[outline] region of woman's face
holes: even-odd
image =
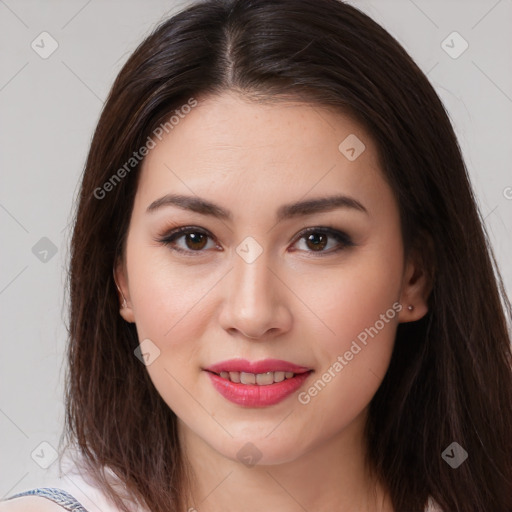
[[[124,263],[117,269],[117,277],[129,306],[121,311],[126,320],[135,322],[150,376],[159,394],[178,417],[181,435],[204,442],[220,454],[236,461],[248,455],[263,465],[290,461],[346,431],[349,425],[361,425],[368,405],[388,369],[398,322],[418,319],[426,312],[414,267],[404,260],[397,202],[379,167],[376,146],[362,127],[351,118],[314,105],[295,103],[255,104],[227,92],[199,103],[150,150],[143,163],[128,233]],[[185,227],[187,231],[175,234],[175,229]]]

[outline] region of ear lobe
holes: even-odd
[[[120,310],[120,314],[125,321],[129,323],[135,323],[135,321],[133,311],[131,308],[123,308],[121,309]]]
[[[129,294],[124,266],[121,261],[118,261],[113,270],[113,276],[116,287],[118,291],[118,297],[120,305],[120,314],[125,321],[133,324],[135,321],[133,310],[129,298]]]
[[[424,317],[428,311],[428,298],[431,292],[433,283],[433,274],[423,253],[418,250],[412,250],[405,269],[400,302],[403,307],[398,317],[400,323],[410,322],[418,320]]]

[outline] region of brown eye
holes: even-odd
[[[302,251],[312,253],[316,253],[320,256],[332,254],[355,245],[347,234],[332,228],[322,227],[317,228],[315,227],[302,232],[299,237],[296,243],[303,242],[303,247],[298,247]]]
[[[323,233],[314,233],[306,236],[306,243],[308,247],[314,251],[320,251],[324,249],[327,244],[328,236]]]
[[[192,232],[194,233],[189,233],[184,235],[186,244],[189,249],[194,250],[200,250],[204,248],[207,242],[208,236],[202,233],[198,233]]]
[[[181,227],[172,231],[162,238],[157,240],[161,243],[180,253],[189,254],[205,252],[204,249],[215,248],[212,238],[209,234],[199,229],[192,226],[187,227]],[[207,246],[209,241],[211,241],[211,245]]]

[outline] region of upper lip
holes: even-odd
[[[224,371],[227,372],[241,372],[257,374],[280,371],[298,373],[304,373],[311,370],[309,368],[300,366],[287,361],[274,359],[266,359],[252,362],[244,359],[232,359],[213,364],[204,370],[219,374]]]

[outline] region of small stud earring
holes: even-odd
[[[409,305],[408,308],[409,311],[413,311],[414,307],[413,305]]]

